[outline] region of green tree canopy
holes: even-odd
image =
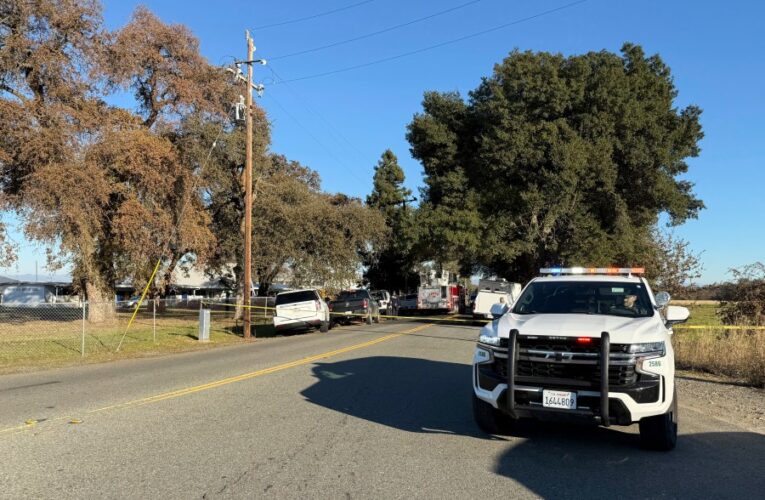
[[[413,155],[422,162],[426,175],[421,223],[427,244],[436,260],[456,254],[463,268],[477,265],[512,279],[526,279],[536,274],[539,267],[549,264],[595,265],[644,263],[657,248],[649,242],[660,213],[667,213],[675,225],[697,216],[704,205],[692,192],[692,183],[679,177],[689,169],[685,159],[699,155],[698,141],[703,137],[699,120],[701,110],[694,105],[679,110],[674,103],[677,93],[668,68],[658,55],[647,57],[638,45],[624,44],[621,55],[603,51],[568,57],[558,54],[513,51],[464,101],[457,93],[426,93],[421,114],[416,115],[407,129]]]
[[[388,149],[382,155],[375,168],[372,193],[367,197],[367,205],[381,213],[390,236],[385,241],[366,256],[367,269],[364,277],[375,289],[404,290],[417,285],[417,275],[414,271],[415,259],[413,252],[413,211],[411,207],[411,191],[404,187],[405,176],[394,153]]]
[[[373,191],[367,198],[366,202],[371,207],[382,211],[387,220],[393,220],[400,215],[405,204],[411,195],[411,191],[405,188],[403,184],[405,179],[403,170],[398,164],[398,159],[389,148],[383,153],[374,170],[373,185]]]

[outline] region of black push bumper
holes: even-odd
[[[502,409],[515,418],[530,416],[541,418],[560,419],[581,419],[594,421],[608,427],[612,421],[616,423],[627,424],[631,422],[631,417],[627,409],[619,399],[609,399],[609,379],[610,337],[608,332],[601,332],[598,365],[600,373],[599,398],[589,397],[578,397],[578,409],[559,409],[543,407],[541,403],[542,393],[530,394],[524,390],[522,395],[517,394],[517,368],[519,353],[518,330],[514,329],[510,332],[508,344],[507,359],[507,389],[504,394],[504,404]]]

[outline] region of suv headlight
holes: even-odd
[[[492,335],[480,334],[478,339],[479,343],[495,346],[499,346],[501,341],[500,337]]]
[[[640,343],[630,345],[629,352],[636,354],[636,372],[656,376],[662,368],[663,361],[658,358],[664,357],[666,353],[665,343],[663,342]]]
[[[666,353],[665,343],[661,341],[657,342],[643,343],[631,344],[628,352],[639,355],[641,357],[649,356],[656,357],[663,357]]]

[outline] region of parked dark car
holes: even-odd
[[[378,302],[372,298],[368,290],[353,290],[343,291],[339,293],[336,299],[329,302],[329,306],[332,323],[349,323],[354,320],[363,321],[370,325],[374,322],[380,322],[380,312]]]
[[[398,310],[403,311],[412,312],[417,310],[418,293],[408,294],[403,296],[399,299]]]

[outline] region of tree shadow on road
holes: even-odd
[[[747,432],[729,432],[686,434],[679,436],[677,447],[673,452],[658,452],[639,449],[639,435],[623,430],[532,422],[523,422],[515,436],[525,439],[502,454],[496,461],[495,472],[519,482],[539,496],[559,498],[591,498],[608,497],[631,498],[661,497],[680,498],[747,498],[760,495],[765,489],[765,436]]]
[[[502,439],[483,434],[474,424],[471,408],[471,369],[469,365],[412,358],[378,356],[331,363],[317,363],[313,369],[313,375],[318,379],[316,383],[301,393],[309,402],[362,419],[410,432],[454,434],[471,436],[484,439]]]

